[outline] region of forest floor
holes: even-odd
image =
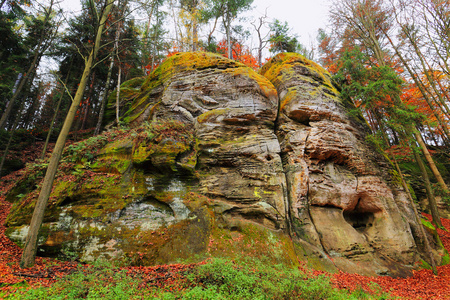
[[[33,288],[39,286],[50,286],[60,278],[72,273],[81,268],[89,266],[74,262],[65,262],[54,259],[37,257],[35,266],[31,268],[21,269],[19,265],[22,250],[5,236],[5,221],[11,206],[4,198],[5,193],[21,176],[20,170],[0,179],[0,295],[14,292],[23,285]],[[330,274],[318,271],[310,272],[311,276],[325,275],[330,277],[331,281],[336,288],[345,289],[352,291],[359,288],[370,290],[371,283],[377,283],[383,291],[403,299],[450,299],[450,265],[438,267],[438,276],[434,275],[431,270],[423,269],[414,272],[412,277],[404,278],[394,278],[386,276],[370,277],[341,272],[334,274]],[[173,265],[150,267],[128,267],[127,271],[137,273],[143,278],[148,278],[154,286],[163,287],[183,278],[184,271],[194,266],[177,264]],[[437,230],[446,249],[450,252],[450,220],[442,219],[442,223],[447,230]],[[429,218],[429,215],[424,215]]]

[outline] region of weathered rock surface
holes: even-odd
[[[66,154],[67,165],[56,181],[40,241],[42,254],[70,257],[88,261],[101,257],[120,259],[129,258],[136,264],[166,263],[185,258],[243,254],[269,257],[275,261],[296,264],[299,258],[318,269],[351,271],[363,274],[405,274],[420,258],[420,250],[414,238],[418,228],[403,192],[393,183],[387,165],[365,142],[364,124],[348,115],[347,104],[342,101],[328,74],[317,65],[296,54],[281,54],[270,61],[258,74],[241,64],[216,55],[201,53],[183,53],[171,57],[149,76],[124,83],[120,91],[122,118],[131,128],[113,137],[106,135],[86,141],[87,148],[102,148],[91,157]],[[35,189],[15,203],[7,224],[9,237],[20,244],[23,240],[37,194]],[[30,178],[19,183],[9,199],[30,190]],[[116,110],[111,102],[110,112]]]

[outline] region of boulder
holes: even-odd
[[[120,91],[121,120],[127,125],[127,129],[113,130],[70,147],[66,150],[47,210],[40,240],[39,254],[91,261],[100,257],[145,265],[173,262],[182,259],[203,259],[210,256],[229,256],[244,255],[263,256],[275,262],[296,265],[301,259],[315,268],[330,271],[342,270],[370,275],[382,274],[405,275],[421,257],[415,238],[418,226],[401,188],[396,184],[386,161],[365,142],[366,126],[361,118],[350,114],[353,105],[342,100],[329,74],[316,64],[296,54],[280,54],[265,65],[259,74],[244,65],[217,55],[199,52],[177,54],[169,58],[146,78],[136,78],[123,84]],[[24,239],[37,195],[34,183],[41,178],[34,173],[34,178],[23,178],[7,198],[15,202],[7,221],[7,235],[20,245]],[[106,119],[112,119],[116,108],[113,94]]]

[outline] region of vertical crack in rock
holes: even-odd
[[[66,183],[63,175],[55,181],[54,192],[43,226],[48,234],[42,239],[45,249],[64,255],[64,248],[91,260],[95,256],[126,257],[139,252],[146,254],[134,263],[151,265],[206,254],[213,239],[227,248],[230,242],[246,254],[269,256],[279,262],[295,263],[298,259],[307,260],[312,267],[330,271],[338,269],[368,275],[385,274],[400,275],[416,262],[418,257],[408,222],[414,222],[405,194],[388,181],[389,169],[379,167],[381,160],[365,142],[360,126],[350,119],[337,91],[331,83],[329,74],[316,64],[297,54],[281,53],[263,67],[259,75],[249,68],[218,55],[198,52],[177,54],[169,58],[148,77],[124,83],[123,114],[122,121],[130,125],[132,134],[118,134],[114,140],[102,146],[101,154],[92,159],[88,177],[79,169],[68,169],[78,179]],[[32,193],[12,209],[7,223],[9,236],[18,242],[29,221]],[[246,236],[245,240],[250,249],[235,239]],[[221,241],[223,236],[230,236],[232,240]],[[111,106],[110,119],[116,116]],[[34,186],[35,182],[30,179],[26,184]],[[436,251],[438,262],[442,256]],[[79,230],[75,236],[70,231]]]
[[[414,246],[414,240],[404,229],[407,225],[393,205],[395,201],[393,192],[394,186],[388,186],[382,178],[388,170],[383,170],[374,151],[366,143],[357,121],[349,117],[337,90],[333,86],[329,74],[318,65],[297,54],[284,53],[275,57],[262,68],[260,73],[271,81],[276,88],[279,96],[275,132],[280,143],[282,163],[287,185],[286,201],[289,208],[289,214],[291,234],[328,253],[337,267],[342,270],[353,270],[358,263],[365,266],[358,273],[373,274],[384,274],[390,270],[394,272],[408,271],[408,267],[399,265],[408,260],[410,265],[415,258],[401,253],[410,253]],[[396,266],[390,265],[379,258],[384,256],[395,258]]]

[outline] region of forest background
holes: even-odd
[[[31,144],[42,143],[41,159],[45,158],[49,142],[54,142],[60,133],[71,105],[79,100],[69,128],[73,139],[97,135],[107,124],[101,123],[107,106],[114,107],[113,90],[118,89],[124,81],[151,73],[167,56],[186,51],[203,51],[214,52],[239,61],[256,70],[270,57],[280,52],[297,52],[322,64],[334,77],[335,82],[342,87],[342,97],[350,99],[357,107],[351,113],[366,120],[370,131],[368,139],[390,159],[405,189],[411,190],[410,199],[427,198],[434,222],[440,227],[440,220],[436,195],[446,204],[449,200],[447,183],[449,175],[450,69],[450,0],[378,0],[374,1],[362,0],[329,1],[328,28],[318,30],[315,40],[307,46],[299,42],[299,37],[285,20],[271,18],[271,8],[254,10],[252,0],[83,0],[77,13],[71,14],[56,0],[1,0],[0,5],[0,147],[1,153],[0,176],[24,167],[24,159],[18,155]],[[116,125],[120,125],[120,107],[116,106]]]
[[[411,202],[426,198],[433,221],[437,227],[442,227],[440,216],[449,205],[450,159],[450,64],[450,0],[328,0],[328,27],[319,30],[311,42],[304,43],[286,20],[273,18],[271,8],[254,10],[252,0],[82,0],[78,11],[70,14],[57,0],[0,0],[0,177],[25,167],[26,161],[46,165],[58,137],[64,136],[60,152],[68,137],[68,143],[96,135],[106,128],[103,119],[106,108],[116,113],[114,125],[123,126],[114,93],[126,80],[150,74],[167,56],[186,51],[209,51],[235,59],[256,70],[270,57],[280,52],[297,52],[322,64],[332,75],[344,98],[353,102],[350,113],[367,123],[368,139],[394,166],[394,176],[409,194]],[[21,251],[1,236],[13,258]],[[426,291],[435,293],[445,285],[437,281],[437,286]],[[426,278],[443,279],[449,268],[437,277],[427,274]],[[416,284],[409,283],[406,295]],[[4,186],[11,183],[2,179]],[[3,219],[7,210],[2,208]]]

